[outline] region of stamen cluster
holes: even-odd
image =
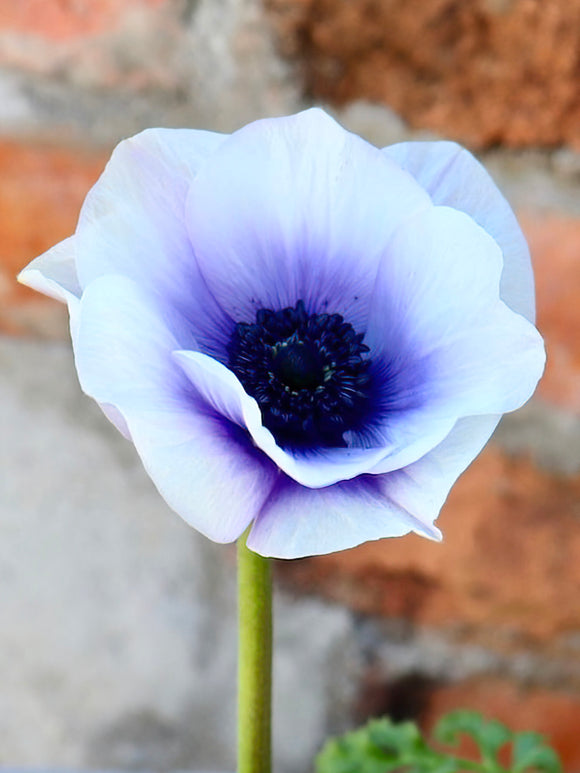
[[[345,446],[343,435],[346,431],[361,428],[368,414],[371,379],[369,371],[371,360],[365,357],[369,347],[362,343],[364,334],[357,334],[351,325],[339,314],[308,314],[301,299],[294,308],[288,307],[278,311],[263,308],[257,312],[255,324],[237,323],[228,345],[229,367],[240,380],[246,391],[256,399],[261,409],[264,423],[282,446],[313,447]]]

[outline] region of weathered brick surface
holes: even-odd
[[[0,66],[27,76],[43,76],[53,78],[54,84],[65,83],[87,89],[98,87],[110,89],[121,88],[129,93],[156,87],[174,88],[181,73],[175,54],[185,40],[185,30],[181,27],[177,3],[171,0],[132,0],[123,4],[101,0],[94,4],[89,3],[81,10],[83,4],[38,3],[30,2],[13,6],[4,12],[4,21],[0,16]]]
[[[520,219],[530,243],[536,275],[538,314],[538,326],[545,336],[548,356],[545,374],[540,384],[539,393],[544,399],[568,408],[580,415],[580,220],[549,215],[540,217],[527,214]]]
[[[103,169],[109,153],[85,149],[26,144],[5,140],[0,143],[0,332],[37,334],[44,337],[66,336],[66,315],[61,305],[17,284],[15,276],[30,260],[73,232],[84,197]]]
[[[514,146],[570,144],[580,147],[580,92],[577,85],[580,68],[580,2],[576,0],[476,0],[466,3],[447,0],[425,3],[402,0],[356,0],[342,4],[329,0],[267,0],[279,32],[281,49],[298,61],[308,94],[314,97],[342,103],[359,97],[390,105],[414,126],[431,128],[479,146],[501,144]]]
[[[0,31],[16,32],[39,36],[56,41],[60,41],[78,36],[98,33],[115,26],[125,11],[158,6],[169,0],[126,0],[122,3],[112,0],[60,0],[56,2],[46,2],[46,0],[19,0],[15,2],[4,2],[0,7]]]
[[[260,0],[135,0],[125,3],[99,2],[2,3],[0,23],[0,133],[16,131],[18,135],[43,131],[111,144],[148,126],[192,126],[228,131],[258,117],[295,112],[302,104],[288,64],[274,54],[273,31],[264,16]]]

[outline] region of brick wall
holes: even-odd
[[[425,3],[402,0],[362,0],[338,4],[331,0],[267,0],[285,52],[299,61],[307,90],[313,97],[343,102],[362,97],[390,104],[414,126],[427,127],[480,147],[498,144],[513,146],[556,146],[566,142],[580,148],[580,92],[577,85],[580,69],[580,3],[576,0],[474,0],[466,4],[455,0],[435,0]]]
[[[482,709],[519,727],[546,731],[561,752],[569,771],[580,771],[580,285],[580,5],[570,0],[477,0],[470,4],[443,0],[433,3],[309,0],[252,0],[134,0],[130,3],[22,0],[0,10],[0,332],[13,337],[66,341],[66,317],[61,307],[16,285],[13,276],[28,260],[73,230],[80,205],[118,139],[150,125],[184,125],[229,130],[257,116],[290,112],[313,100],[324,100],[345,124],[380,144],[432,132],[456,137],[478,150],[516,208],[531,245],[537,280],[538,324],[547,341],[548,367],[536,397],[522,412],[506,418],[491,443],[454,489],[439,521],[446,539],[440,546],[412,537],[368,544],[348,552],[278,565],[279,584],[295,593],[313,595],[350,609],[361,663],[355,698],[345,710],[352,720],[388,710],[398,716],[417,716],[429,727],[440,712],[459,705]]]

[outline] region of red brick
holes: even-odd
[[[452,0],[433,0],[424,3],[405,0],[354,0],[338,3],[333,0],[265,0],[279,34],[281,50],[298,61],[308,96],[340,104],[362,98],[391,106],[413,126],[429,128],[472,145],[551,146],[566,142],[580,146],[580,92],[578,88],[578,52],[580,48],[580,0],[473,0],[463,3]]]
[[[441,715],[459,708],[479,711],[487,717],[498,719],[515,731],[535,731],[543,734],[560,755],[564,769],[571,773],[580,770],[580,697],[561,692],[544,689],[525,687],[506,680],[488,679],[470,680],[436,690],[430,697],[428,710],[423,723],[429,732]],[[460,748],[463,754],[469,747],[464,743]]]
[[[15,276],[30,260],[73,232],[84,197],[103,169],[109,154],[81,149],[65,149],[47,145],[25,145],[14,142],[2,141],[0,148],[0,331],[7,333],[33,333],[41,335],[53,335],[65,331],[64,314],[59,304],[23,287],[16,282]]]
[[[115,27],[121,17],[127,10],[141,7],[146,8],[159,6],[168,0],[125,0],[121,2],[114,0],[58,0],[17,0],[0,3],[0,30],[35,35],[54,40],[62,40],[100,32]]]
[[[546,400],[580,414],[580,219],[566,218],[555,215],[536,216],[524,213],[520,219],[531,248],[536,278],[538,317],[538,326],[545,337],[548,356],[546,370],[537,393]]]
[[[445,537],[440,545],[415,536],[371,542],[349,551],[281,564],[280,575],[297,588],[324,595],[365,613],[406,618],[417,623],[438,626],[451,632],[506,651],[533,640],[547,645],[580,628],[578,589],[580,585],[580,478],[562,478],[539,471],[527,459],[510,460],[494,447],[488,447],[454,487],[439,521]]]

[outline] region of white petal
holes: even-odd
[[[134,282],[125,277],[107,276],[94,281],[86,288],[80,303],[78,331],[75,346],[76,364],[83,389],[105,407],[111,417],[110,405],[121,415],[145,467],[161,494],[173,509],[198,530],[214,540],[224,542],[235,540],[256,515],[268,496],[276,476],[276,470],[256,449],[252,448],[238,428],[203,405],[171,355],[177,342],[158,311],[155,295],[149,295]]]
[[[534,283],[528,247],[515,217],[509,205],[483,166],[465,149],[453,142],[406,142],[384,148],[383,152],[411,174],[427,191],[435,204],[449,206],[468,214],[493,237],[500,247],[505,262],[501,280],[501,296],[508,306],[533,322],[535,318]]]
[[[384,247],[397,227],[416,211],[432,206],[429,198],[414,180],[373,146],[346,131],[319,109],[312,109],[291,117],[257,121],[238,131],[224,142],[192,183],[187,206],[190,233],[200,269],[217,301],[235,321],[253,322],[258,308],[282,309],[303,300],[308,311],[341,313],[357,330],[365,324],[368,297]]]
[[[262,555],[283,558],[295,558],[328,553],[353,547],[369,540],[400,536],[415,531],[433,539],[440,539],[440,533],[435,527],[423,523],[381,494],[375,483],[375,478],[359,479],[316,490],[307,489],[287,480],[280,482],[267,502],[254,524],[247,541],[248,547]]]
[[[67,302],[71,296],[79,298],[82,291],[78,279],[75,263],[75,237],[69,237],[35,259],[18,275],[18,281],[31,288],[62,302]]]
[[[114,405],[106,403],[99,403],[101,410],[108,419],[127,440],[131,440],[131,434],[125,418],[119,409]]]
[[[490,415],[464,418],[459,420],[447,438],[429,453],[412,465],[377,477],[378,484],[385,496],[409,512],[432,524],[438,516],[451,488],[459,476],[469,465],[480,452],[493,433],[499,421],[499,416]]]
[[[262,454],[251,448],[238,433],[233,432],[231,425],[213,415],[204,414],[184,404],[180,410],[126,412],[132,437],[145,468],[168,505],[186,521],[204,535],[217,542],[231,542],[237,539],[255,517],[267,499],[277,476],[275,468],[267,463]]]
[[[176,310],[184,315],[199,280],[195,260],[184,220],[184,204],[191,182],[205,161],[223,141],[223,135],[191,130],[149,129],[121,143],[116,148],[104,172],[87,196],[82,208],[77,229],[77,265],[80,282],[84,288],[95,279],[106,274],[124,275],[157,292]]]
[[[424,434],[429,434],[431,423],[438,424],[444,416],[454,421],[463,416],[510,411],[518,408],[531,396],[542,373],[545,358],[542,340],[533,325],[520,315],[510,310],[499,297],[499,284],[502,265],[501,254],[496,242],[465,214],[447,207],[436,207],[415,218],[397,232],[379,269],[365,342],[390,365],[391,378],[398,378],[397,395],[400,405],[386,414],[385,428],[394,437],[400,428],[409,432],[408,417],[415,415],[414,425],[420,433],[422,416]]]
[[[368,540],[404,535],[410,531],[435,540],[442,539],[439,530],[433,525],[450,490],[457,478],[479,453],[497,426],[499,416],[468,417],[459,421],[445,440],[423,458],[403,469],[370,478],[361,478],[314,492],[282,481],[275,489],[253,527],[248,540],[248,546],[262,554],[283,558],[296,558],[349,548]]]

